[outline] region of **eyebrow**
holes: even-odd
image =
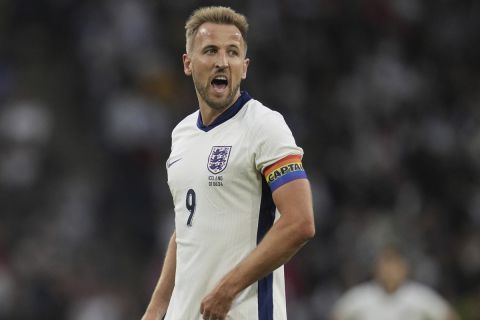
[[[201,48],[201,51],[204,51],[208,49],[218,49],[218,46],[210,44],[207,45]]]
[[[212,44],[208,44],[201,48],[202,51],[209,49],[218,49],[219,47],[218,45]],[[225,47],[228,49],[232,49],[232,48],[236,49],[240,49],[242,47],[236,44],[230,44]]]

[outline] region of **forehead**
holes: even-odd
[[[199,27],[194,39],[194,43],[202,47],[208,45],[236,45],[241,46],[244,44],[242,35],[239,29],[234,25],[220,24],[216,24],[208,22],[203,24]]]

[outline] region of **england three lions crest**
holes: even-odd
[[[217,174],[223,171],[224,171],[227,166],[230,153],[232,147],[230,146],[213,146],[209,156],[207,167],[210,172],[214,174]]]

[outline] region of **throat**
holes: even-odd
[[[200,109],[201,119],[204,126],[208,126],[212,124],[227,108],[221,109],[215,109],[207,106],[206,108],[202,108]]]

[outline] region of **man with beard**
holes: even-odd
[[[229,8],[221,7],[205,7],[195,11],[186,22],[186,52],[183,56],[184,74],[192,77],[198,100],[199,109],[179,123],[173,131],[171,153],[167,162],[168,182],[175,206],[175,230],[171,238],[160,277],[144,316],[143,320],[196,320],[200,319],[269,320],[286,320],[286,308],[283,266],[315,233],[310,185],[302,165],[303,150],[297,146],[291,132],[280,114],[264,106],[240,88],[241,81],[246,78],[250,60],[246,58],[248,25],[245,17]]]

